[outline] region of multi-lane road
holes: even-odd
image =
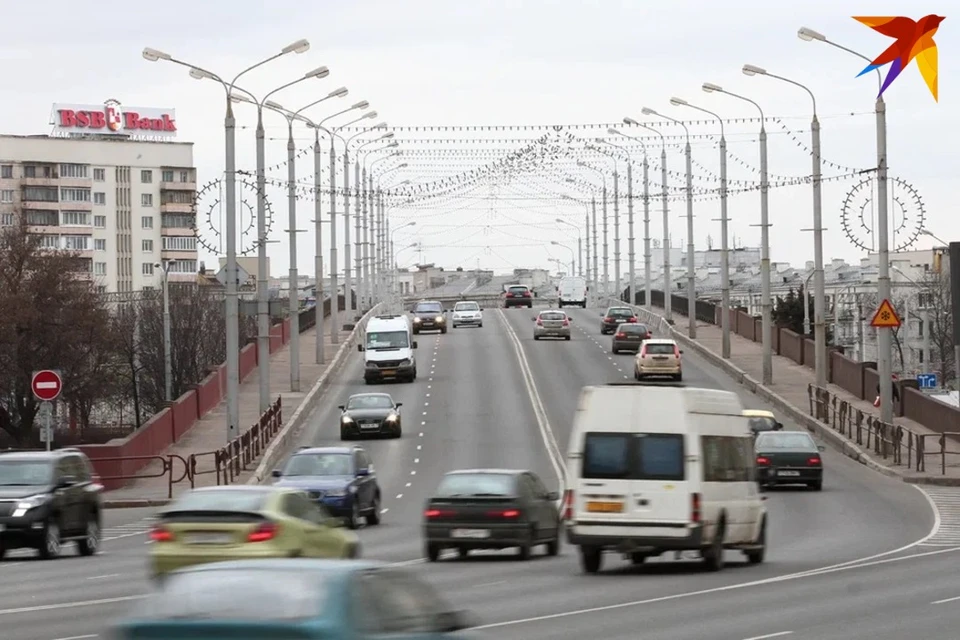
[[[360,357],[346,366],[311,419],[300,444],[339,444],[337,406],[350,394],[376,389],[387,391],[403,404],[404,436],[400,439],[360,442],[372,454],[383,493],[382,525],[361,530],[365,556],[404,565],[424,575],[459,608],[472,610],[480,626],[475,633],[486,637],[536,639],[584,638],[670,640],[786,638],[790,640],[955,638],[960,615],[960,578],[956,578],[960,539],[941,538],[938,547],[925,540],[940,522],[928,498],[918,488],[879,475],[829,449],[824,455],[826,474],[823,492],[780,490],[767,493],[771,529],[766,563],[748,566],[740,553],[729,553],[726,571],[704,574],[696,560],[665,560],[636,567],[611,557],[602,575],[582,575],[573,549],[564,546],[558,558],[536,557],[528,563],[515,560],[510,551],[436,563],[423,563],[419,528],[424,503],[444,472],[456,468],[487,467],[528,468],[556,487],[579,392],[582,386],[629,379],[633,356],[610,354],[609,337],[600,335],[598,311],[573,309],[574,329],[572,341],[532,340],[531,310],[486,310],[484,326],[418,336],[418,381],[371,387],[363,384]],[[53,562],[14,558],[0,565],[0,626],[4,640],[92,640],[114,619],[123,616],[150,587],[145,574],[145,512],[119,511],[109,512],[103,554],[93,558],[67,558]],[[684,356],[686,384],[740,392],[747,407],[768,408],[688,349]]]

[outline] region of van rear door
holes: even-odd
[[[575,495],[577,519],[636,524],[689,524],[691,515],[690,483],[686,472],[685,437],[684,433],[628,432],[589,432],[585,434],[578,496]],[[686,535],[686,530],[678,530],[678,535]]]

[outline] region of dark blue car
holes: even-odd
[[[273,477],[277,478],[275,485],[297,488],[307,492],[309,496],[334,516],[344,518],[351,529],[359,528],[361,516],[365,518],[368,525],[380,524],[381,512],[381,492],[373,465],[366,451],[358,446],[347,447],[305,447],[293,454],[282,468],[273,471]]]

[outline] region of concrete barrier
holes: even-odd
[[[341,344],[320,377],[307,394],[301,404],[264,452],[261,460],[253,474],[246,484],[261,484],[271,477],[271,471],[288,452],[291,445],[299,435],[304,425],[305,418],[313,412],[331,381],[338,373],[361,337],[367,321],[375,315],[381,312],[382,302],[366,313],[355,325],[347,339]]]

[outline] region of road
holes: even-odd
[[[484,326],[418,336],[419,379],[411,384],[363,385],[359,353],[328,391],[327,399],[313,414],[300,444],[339,444],[337,407],[349,394],[376,389],[390,392],[403,406],[404,436],[397,440],[371,440],[361,443],[372,455],[383,492],[383,524],[361,530],[365,556],[408,566],[428,579],[459,608],[469,609],[478,618],[480,636],[503,638],[636,638],[638,621],[643,620],[643,638],[742,640],[773,634],[792,640],[841,637],[901,640],[905,637],[939,638],[956,604],[931,602],[960,595],[960,582],[950,574],[957,557],[951,547],[931,549],[904,548],[929,534],[934,518],[927,500],[915,487],[875,474],[831,449],[823,454],[827,471],[823,492],[781,490],[767,493],[771,530],[766,564],[748,567],[739,553],[728,553],[728,569],[716,574],[703,573],[698,562],[665,560],[637,568],[610,555],[600,576],[581,575],[574,548],[564,547],[559,558],[536,557],[530,562],[515,561],[509,552],[424,564],[419,528],[424,503],[444,472],[459,467],[520,467],[534,470],[549,486],[560,488],[551,441],[564,452],[580,388],[624,379],[631,374],[632,356],[609,354],[609,336],[600,336],[598,310],[571,310],[575,330],[571,341],[533,341],[530,310],[486,310]],[[146,593],[144,536],[135,534],[105,542],[103,555],[92,559],[70,558],[55,562],[15,561],[0,563],[0,618],[5,640],[93,639],[109,621],[129,612],[138,595]],[[768,408],[695,354],[684,353],[686,384],[740,392],[747,407]],[[133,531],[144,514],[128,513],[111,525]]]

